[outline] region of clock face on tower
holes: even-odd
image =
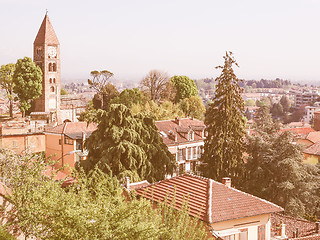
[[[56,47],[50,46],[48,49],[48,56],[51,58],[55,58],[57,54]]]

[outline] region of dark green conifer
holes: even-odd
[[[244,103],[241,94],[242,90],[238,84],[240,80],[237,78],[232,67],[234,63],[237,67],[238,66],[233,57],[231,52],[227,52],[224,58],[224,66],[219,66],[215,68],[223,69],[221,75],[216,79],[217,83],[215,96],[212,104],[210,104],[207,110],[205,118],[205,123],[207,127],[207,136],[204,147],[204,152],[202,156],[203,166],[202,171],[205,176],[218,180],[224,177],[232,177],[234,184],[241,176],[243,165],[244,137],[245,135],[244,127],[245,123],[244,117]]]
[[[163,142],[155,125],[154,120],[141,114],[133,115],[130,109],[121,104],[111,104],[108,111],[99,110],[97,114],[98,128],[86,141],[88,151],[89,149],[88,159],[81,164],[87,172],[92,169],[96,165],[106,173],[111,173],[121,181],[126,176],[130,176],[133,181],[142,180],[146,179],[150,181],[160,180],[164,179],[166,174],[172,174],[175,167],[175,160],[173,156],[168,150],[167,146]]]

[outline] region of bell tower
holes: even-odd
[[[33,56],[33,60],[41,69],[43,74],[42,89],[42,94],[39,98],[34,101],[34,111],[38,112],[52,113],[57,122],[60,109],[60,95],[61,85],[60,62],[60,44],[47,14],[46,13],[34,42]]]

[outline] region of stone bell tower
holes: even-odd
[[[55,121],[59,120],[58,119],[60,108],[60,92],[61,88],[60,59],[60,44],[47,14],[46,13],[34,42],[33,60],[42,70],[43,75],[42,88],[42,94],[39,98],[34,101],[34,110],[32,111],[38,112],[51,113]]]

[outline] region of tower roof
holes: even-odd
[[[46,14],[41,25],[37,35],[35,39],[34,44],[59,44],[59,42],[52,25],[47,14]]]

